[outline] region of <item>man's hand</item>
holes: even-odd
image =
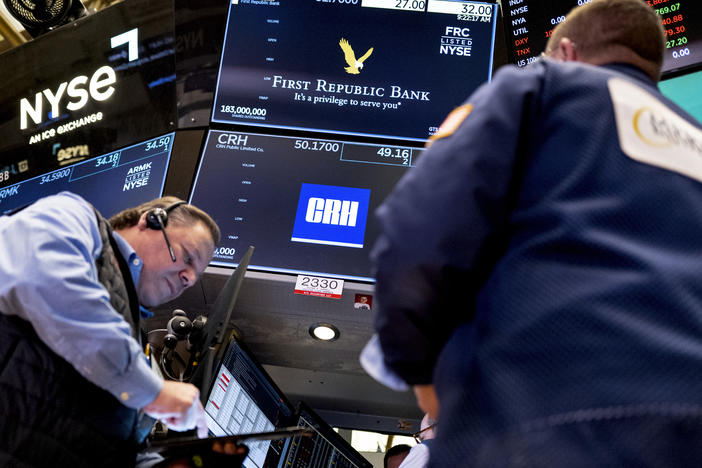
[[[431,419],[438,420],[439,418],[439,412],[440,408],[437,396],[433,385],[417,385],[413,387],[417,399],[418,405],[424,412],[428,414]]]
[[[199,391],[193,384],[171,381],[164,381],[163,388],[157,397],[143,409],[147,415],[160,420],[170,429],[178,431],[184,431],[197,428],[198,437],[203,438],[208,434],[204,410],[199,399]]]

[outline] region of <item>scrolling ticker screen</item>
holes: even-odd
[[[105,154],[68,165],[62,168],[9,185],[0,184],[0,214],[33,202],[39,198],[63,191],[70,191],[80,195],[95,206],[104,216],[108,217],[126,208],[137,205],[161,196],[168,166],[174,137],[173,133],[164,135]]]
[[[510,62],[523,67],[537,60],[556,26],[563,21],[569,10],[592,0],[513,0],[508,2],[503,1],[505,32],[507,36],[507,48]],[[698,65],[702,62],[702,3],[698,0],[642,0],[649,4],[661,18],[666,37],[666,49],[662,71],[664,75]]]

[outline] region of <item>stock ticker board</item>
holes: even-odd
[[[521,67],[534,62],[544,50],[547,42],[556,26],[564,20],[567,13],[573,8],[590,2],[592,0],[502,0],[509,57],[509,61]],[[661,18],[666,33],[666,49],[663,68],[664,74],[694,66],[702,62],[702,3],[698,0],[645,0]]]

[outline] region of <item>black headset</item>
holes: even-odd
[[[168,221],[168,214],[177,207],[188,203],[184,201],[178,201],[165,208],[158,207],[150,210],[146,213],[146,224],[148,228],[156,230],[161,230],[169,250],[170,255],[173,262],[176,263],[176,258],[165,231]]]

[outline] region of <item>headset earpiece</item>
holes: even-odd
[[[146,215],[146,222],[148,228],[156,230],[161,229],[161,226],[165,227],[167,223],[167,212],[162,208],[155,208],[148,211]]]
[[[168,222],[168,214],[177,207],[188,203],[184,201],[179,201],[165,208],[158,207],[150,210],[146,213],[146,219],[147,227],[155,230],[162,229],[166,227]]]
[[[168,214],[177,207],[188,203],[184,201],[179,201],[166,208],[157,207],[150,210],[146,213],[146,224],[148,228],[156,230],[161,230],[168,248],[171,259],[174,263],[177,261],[169,240],[165,230],[165,228],[168,222]]]

